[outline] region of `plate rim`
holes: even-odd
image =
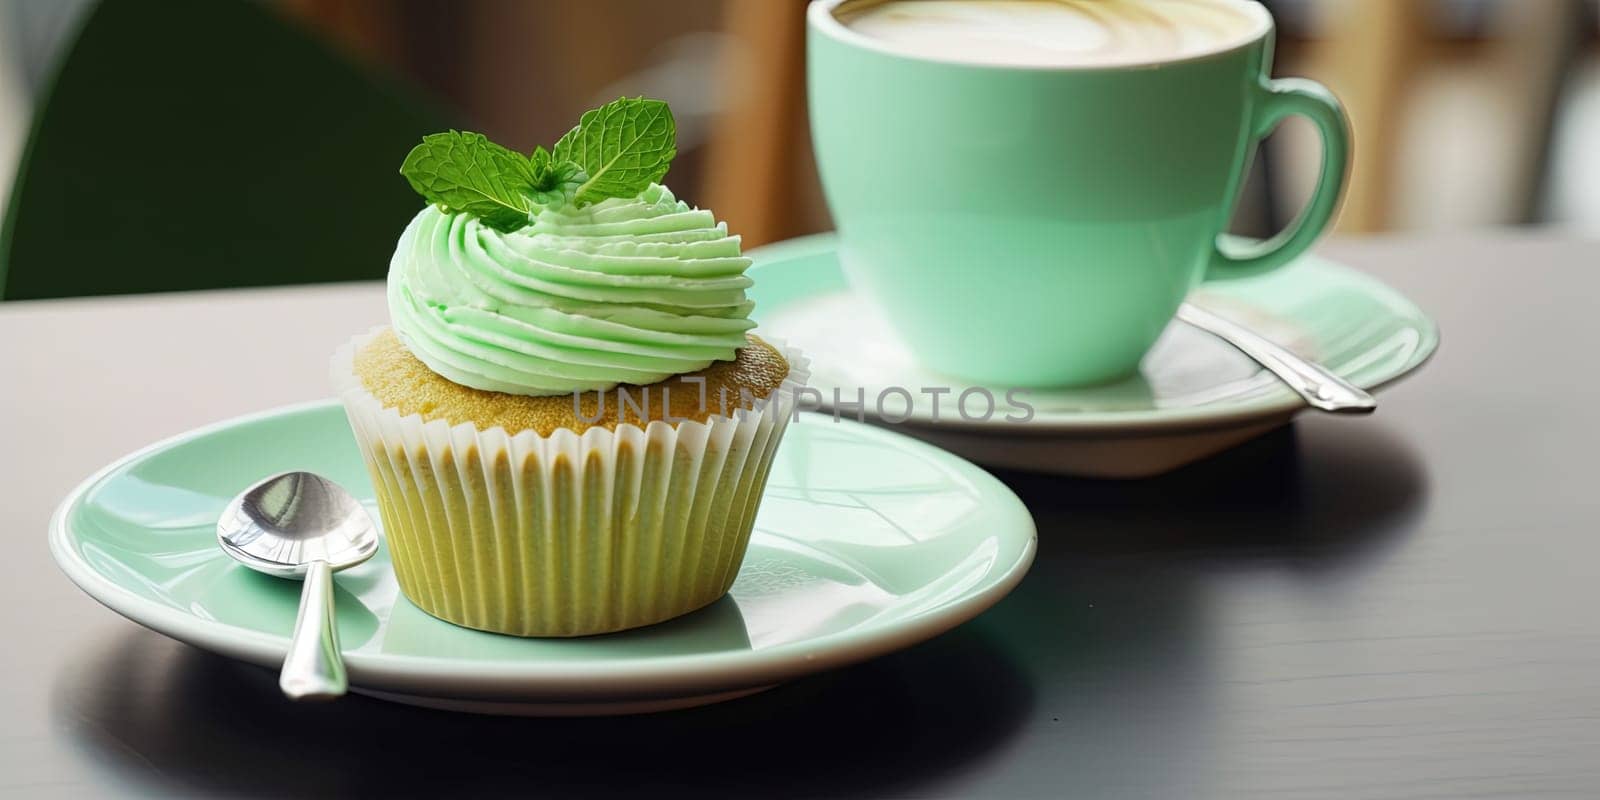
[[[1011,424],[998,419],[979,422],[959,419],[924,420],[910,419],[896,425],[933,430],[945,430],[1018,437],[1053,436],[1068,437],[1119,434],[1127,437],[1241,427],[1277,416],[1291,417],[1310,408],[1299,396],[1280,384],[1275,392],[1257,400],[1217,407],[1201,405],[1183,408],[1134,411],[1054,412],[1050,420]],[[1373,276],[1309,251],[1295,259],[1307,261],[1312,268],[1334,271],[1348,275],[1384,299],[1407,310],[1406,317],[1423,336],[1416,354],[1398,369],[1375,380],[1358,381],[1360,387],[1372,393],[1389,387],[1414,374],[1436,355],[1442,337],[1437,323],[1408,297]],[[745,254],[752,259],[751,270],[770,269],[782,262],[837,252],[839,237],[836,230],[795,237],[750,249]],[[771,310],[757,308],[758,323]]]
[[[898,445],[954,461],[962,477],[971,480],[981,493],[1012,504],[1006,512],[1027,529],[1026,539],[1011,564],[996,564],[986,585],[946,605],[884,625],[842,631],[767,648],[647,657],[618,662],[612,659],[553,662],[462,662],[439,656],[350,652],[344,654],[352,685],[367,688],[408,690],[420,694],[469,698],[548,697],[553,693],[573,702],[598,697],[641,697],[772,684],[878,657],[921,642],[968,622],[1010,593],[1026,575],[1037,553],[1037,525],[1021,500],[998,479],[966,459],[905,435],[845,420],[865,436],[890,438]],[[156,453],[222,430],[271,418],[338,408],[337,399],[325,399],[275,407],[206,424],[156,441],[115,459],[76,485],[58,504],[50,520],[48,538],[52,559],[75,585],[105,607],[151,631],[222,655],[269,666],[283,661],[289,639],[201,618],[138,595],[92,568],[72,545],[74,535],[67,521],[89,491],[117,469]]]

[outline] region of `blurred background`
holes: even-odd
[[[0,299],[353,279],[382,275],[395,236],[417,201],[394,170],[419,134],[447,126],[474,129],[520,151],[555,141],[588,108],[622,94],[664,97],[677,115],[680,154],[667,180],[680,197],[713,210],[752,246],[830,228],[811,160],[805,114],[803,1],[797,0],[249,0],[0,0],[0,183],[7,227],[0,236]],[[1600,233],[1600,3],[1595,0],[1274,0],[1267,4],[1279,21],[1276,74],[1309,76],[1330,85],[1349,108],[1357,143],[1352,179],[1337,230],[1343,234],[1537,223]],[[1294,214],[1316,172],[1314,134],[1292,120],[1262,149],[1234,226],[1239,232],[1265,234]]]

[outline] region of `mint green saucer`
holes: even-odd
[[[1014,587],[1034,559],[1035,535],[1031,516],[1014,494],[985,472],[948,453],[894,433],[805,414],[789,429],[777,455],[746,561],[731,594],[704,610],[651,628],[582,639],[520,639],[456,627],[424,614],[399,595],[385,548],[372,561],[336,576],[339,626],[353,691],[401,702],[474,712],[551,715],[630,713],[692,706],[742,696],[798,677],[888,653],[934,636],[982,612]],[[65,499],[51,523],[51,553],[69,577],[91,596],[135,622],[198,647],[275,669],[281,663],[294,619],[300,585],[251,572],[233,562],[216,547],[214,525],[230,496],[264,475],[301,468],[341,482],[373,508],[372,488],[340,406],[329,402],[276,410],[195,430],[125,457],[90,478]]]
[[[1181,323],[1173,322],[1141,364],[1140,374],[1112,384],[1084,388],[1030,391],[1022,398],[1034,411],[1024,423],[1022,408],[1006,403],[1006,387],[978,387],[920,366],[866,297],[851,291],[840,268],[835,235],[822,233],[751,250],[758,330],[801,348],[812,361],[809,385],[818,391],[824,408],[865,398],[864,418],[896,423],[898,429],[985,464],[1099,477],[1143,477],[1158,474],[1235,445],[1285,423],[1306,407],[1300,397],[1252,360],[1217,338]],[[1325,366],[1369,392],[1387,386],[1422,366],[1439,344],[1437,327],[1405,296],[1362,273],[1320,257],[1304,255],[1291,264],[1261,277],[1205,284],[1192,299]],[[997,400],[993,415],[983,420],[983,394],[973,394],[968,416],[963,418],[953,404],[965,391],[983,389]],[[879,397],[885,400],[884,415],[876,408]]]

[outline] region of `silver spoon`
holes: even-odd
[[[1371,413],[1377,406],[1375,398],[1320,365],[1306,359],[1240,325],[1196,305],[1185,301],[1176,313],[1178,319],[1223,340],[1274,374],[1314,408],[1333,413],[1356,414]]]
[[[225,553],[250,568],[277,577],[303,579],[304,584],[291,643],[280,674],[280,689],[293,700],[333,699],[344,694],[348,685],[335,625],[332,573],[364,562],[376,552],[378,540],[375,524],[358,501],[339,485],[311,472],[291,472],[269,477],[243,491],[226,507],[218,524],[218,540]]]

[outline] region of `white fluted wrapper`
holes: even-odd
[[[578,636],[616,631],[660,622],[706,606],[728,592],[742,563],[773,456],[808,374],[808,362],[799,352],[769,340],[791,365],[783,384],[751,407],[707,420],[591,428],[581,433],[562,428],[547,436],[431,420],[385,408],[352,371],[355,354],[377,331],[347,342],[333,357],[332,377],[373,480],[388,547],[401,590],[414,604],[434,616],[466,627],[522,636]]]

